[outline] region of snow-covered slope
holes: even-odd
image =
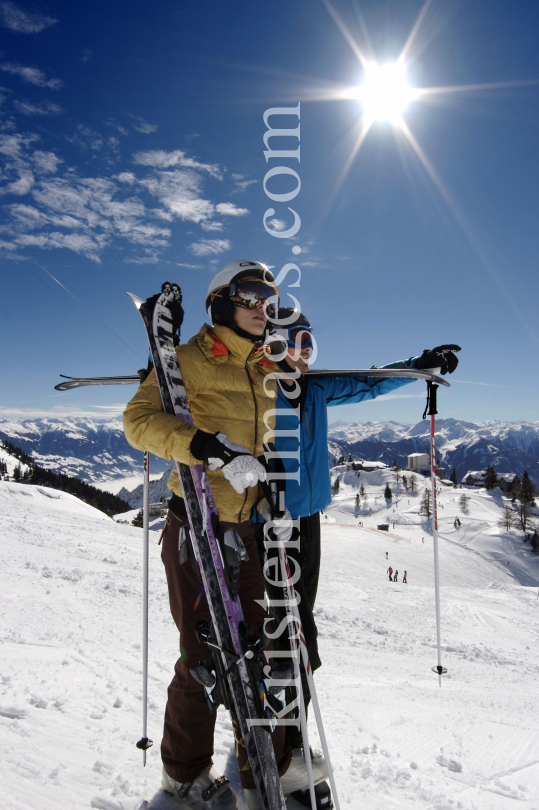
[[[456,490],[446,489],[441,496],[440,554],[443,662],[448,669],[441,689],[431,667],[436,664],[431,535],[417,508],[418,495],[400,496],[398,505],[386,504],[381,493],[392,472],[361,473],[360,479],[340,469],[341,485],[322,530],[322,571],[316,609],[323,666],[315,675],[343,810],[457,810],[536,810],[539,804],[539,738],[536,731],[539,623],[538,564],[516,533],[507,536],[495,527],[500,511],[496,498],[475,491],[467,514],[453,500]],[[0,481],[0,584],[3,610],[0,653],[0,786],[4,810],[87,810],[142,810],[158,788],[160,777],[159,743],[167,688],[178,653],[178,636],[168,612],[168,597],[154,532],[150,550],[150,593],[149,734],[154,741],[145,770],[135,743],[141,736],[141,585],[142,529],[116,524],[98,511],[62,493]],[[215,762],[238,788],[230,720],[221,710],[216,725]],[[369,499],[356,517],[354,502],[357,482],[364,484]],[[387,565],[408,573],[409,584],[388,582]],[[374,528],[394,515],[400,519],[389,535]],[[458,533],[452,525],[457,513],[464,524]]]

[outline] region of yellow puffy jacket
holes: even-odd
[[[230,441],[246,447],[255,457],[263,454],[263,441],[273,441],[273,435],[265,435],[274,428],[276,384],[274,379],[264,379],[267,374],[278,370],[266,358],[261,348],[256,349],[250,341],[239,336],[231,329],[218,325],[211,327],[205,324],[197,335],[187,343],[176,348],[177,355],[194,424],[190,425],[175,416],[164,413],[155,373],[151,373],[128,404],[123,415],[124,431],[129,444],[137,449],[148,451],[160,457],[177,460],[188,465],[201,463],[190,453],[190,443],[198,428],[209,433],[223,432]],[[207,473],[221,521],[240,522],[248,520],[252,508],[259,495],[257,488],[249,488],[239,496],[220,470]],[[181,497],[182,493],[176,470],[174,468],[167,484],[171,490]]]

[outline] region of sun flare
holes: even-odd
[[[411,101],[418,97],[419,92],[408,84],[406,77],[406,68],[402,62],[397,62],[393,64],[379,65],[374,62],[365,63],[365,71],[366,75],[364,83],[358,87],[345,91],[342,95],[347,98],[358,98],[362,104],[366,120],[369,124],[377,120],[384,120],[399,125],[403,113]]]

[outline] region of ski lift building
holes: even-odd
[[[426,453],[415,453],[407,455],[407,468],[412,471],[418,473],[428,473],[430,470],[430,454]]]

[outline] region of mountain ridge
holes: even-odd
[[[124,436],[121,417],[63,416],[22,419],[0,419],[0,438],[10,441],[32,456],[36,462],[47,469],[76,476],[91,484],[143,474],[143,454],[130,446]],[[515,472],[521,477],[525,469],[535,482],[539,483],[539,422],[491,420],[477,423],[451,418],[436,420],[436,450],[449,476],[454,466],[460,479],[470,470],[480,470],[491,464],[498,473]],[[395,422],[345,422],[339,420],[332,423],[328,435],[328,460],[343,455],[392,464],[395,460],[405,467],[408,453],[429,451],[430,422],[426,420],[411,424]],[[152,456],[152,473],[164,473],[172,467],[170,461]]]

